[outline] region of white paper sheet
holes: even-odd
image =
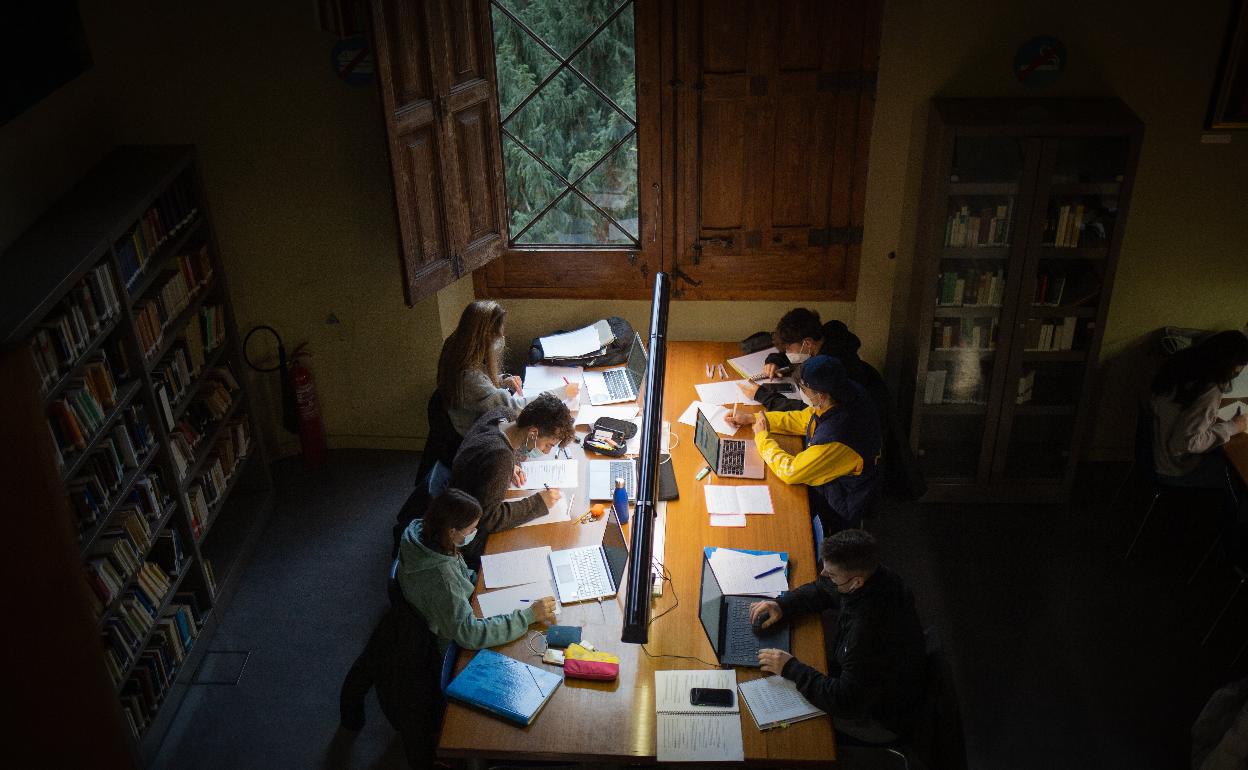
[[[550,580],[546,580],[478,594],[477,598],[483,618],[509,614],[515,610],[529,607],[534,600],[549,597],[555,597],[556,615],[562,611],[553,585]]]
[[[775,514],[767,485],[752,485],[736,486],[707,484],[703,486],[708,513],[715,514]]]
[[[525,476],[525,483],[521,486],[512,485],[508,489],[515,490],[542,490],[547,486],[560,489],[575,488],[578,484],[578,460],[553,459],[551,460],[527,461],[520,464]]]
[[[590,404],[582,405],[575,418],[575,424],[580,425],[591,425],[603,416],[623,420],[631,420],[637,416],[639,408],[635,401],[622,406],[614,405],[595,406]]]
[[[695,400],[686,409],[678,418],[678,422],[692,426],[696,426],[696,412],[701,411],[707,418],[714,430],[721,435],[731,436],[736,433],[737,427],[728,423],[727,418],[731,413],[731,409],[726,407]]]
[[[739,714],[701,715],[659,714],[657,718],[657,759],[660,763],[667,762],[744,762],[743,740]]]
[[[713,527],[745,527],[747,523],[745,514],[710,514],[709,524]]]
[[[634,424],[639,428],[632,438],[627,441],[626,450],[625,454],[629,456],[639,456],[641,439],[641,425],[642,419],[640,416],[633,419]],[[661,439],[660,454],[670,454],[670,449],[671,425],[669,421],[663,421],[661,433]]]
[[[568,511],[568,507],[572,500],[570,494],[564,494],[546,514],[537,518],[519,525],[521,527],[542,525],[547,524],[568,522],[571,518]]]
[[[717,548],[710,556],[709,561],[722,590],[726,594],[759,594],[776,596],[788,589],[788,579],[783,570],[759,578],[755,577],[776,567],[784,567],[784,562],[779,554],[765,554],[761,555],[749,554],[727,548]]]
[[[797,689],[795,683],[780,676],[774,675],[769,677],[743,682],[738,687],[750,713],[760,730],[825,714],[805,699]]]
[[[528,366],[525,370],[523,385],[524,395],[531,398],[542,392],[551,390],[562,389],[566,387],[565,378],[570,382],[580,384],[583,376],[583,367],[542,366]],[[562,392],[556,395],[562,396]]]
[[[490,589],[526,584],[550,579],[551,573],[548,558],[552,550],[548,545],[535,548],[525,549],[497,554],[483,555],[481,559],[485,587]]]
[[[598,330],[594,324],[574,331],[541,338],[540,343],[545,358],[567,358],[587,355],[600,350],[603,346]]]
[[[747,398],[739,386],[744,380],[730,380],[695,384],[695,388],[698,394],[698,399],[703,402],[716,405],[739,403],[745,405],[756,405],[760,402]]]
[[[728,363],[741,377],[749,379],[761,375],[767,356],[779,352],[775,346],[746,355],[728,359]]]
[[[657,713],[736,713],[740,710],[735,698],[732,706],[695,706],[690,703],[690,689],[695,688],[729,689],[736,691],[736,671],[732,669],[713,669],[711,670],[661,670],[655,672],[655,707]]]
[[[1232,398],[1248,398],[1248,366],[1231,382],[1231,390],[1224,396]]]
[[[1222,420],[1229,421],[1235,417],[1237,410],[1241,410],[1245,413],[1248,413],[1248,404],[1241,402],[1235,402],[1222,407],[1218,410],[1218,415]]]

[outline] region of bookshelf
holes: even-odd
[[[922,184],[914,282],[909,303],[902,404],[909,408],[910,443],[929,481],[928,501],[1064,501],[1068,497],[1089,415],[1089,400],[1142,137],[1142,123],[1122,102],[1112,99],[936,99],[931,114]]]
[[[16,438],[40,447],[42,486],[38,485],[36,533],[73,558],[67,606],[58,623],[81,622],[92,641],[83,655],[107,684],[108,703],[95,703],[97,713],[107,713],[138,766],[150,765],[270,511],[273,488],[247,394],[233,311],[192,147],[124,147],[116,149],[7,250],[0,265],[0,342],[3,346],[2,397],[38,416]],[[32,561],[27,567],[37,576],[44,563]]]

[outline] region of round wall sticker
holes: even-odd
[[[1014,64],[1014,74],[1022,84],[1031,88],[1048,86],[1056,81],[1066,65],[1067,54],[1064,44],[1058,39],[1048,36],[1041,36],[1024,43],[1018,50]]]

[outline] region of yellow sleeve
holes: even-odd
[[[766,412],[766,417],[770,432],[788,435],[805,435],[810,422],[814,416],[813,408],[809,407],[799,411]]]
[[[787,453],[765,432],[755,434],[755,442],[762,458],[780,480],[788,484],[805,484],[813,486],[824,484],[842,476],[861,474],[864,467],[863,458],[848,446],[838,442],[811,446],[794,455]]]

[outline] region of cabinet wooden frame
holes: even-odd
[[[1116,99],[936,99],[933,104],[928,131],[916,245],[915,269],[904,336],[907,377],[900,402],[909,410],[910,444],[922,463],[928,432],[924,423],[934,417],[982,415],[983,425],[975,466],[958,475],[929,475],[928,502],[1064,501],[1068,498],[1079,456],[1089,429],[1091,400],[1117,260],[1126,224],[1144,126],[1126,106]],[[927,376],[938,356],[931,338],[934,320],[974,314],[975,310],[937,305],[937,288],[942,259],[970,260],[979,257],[1004,266],[1006,273],[995,348],[985,404],[926,403]],[[1014,200],[1013,238],[1008,246],[967,248],[944,246],[952,196],[1013,194]],[[1116,198],[1116,214],[1105,244],[1097,247],[1058,248],[1042,242],[1051,204],[1065,195],[1105,195]],[[1023,153],[1018,184],[951,182],[955,142],[968,138],[1007,138],[1019,141]],[[1047,448],[1060,454],[1060,474],[1028,476],[1010,473],[1008,453],[1020,416],[1070,419],[1069,440]],[[1054,178],[1059,142],[1110,138],[1125,142],[1121,180],[1109,183],[1055,183]],[[1100,280],[1093,305],[1052,308],[1032,303],[1042,261],[1058,259],[1100,269]],[[1026,364],[1082,366],[1067,405],[1017,404],[1017,386]],[[1065,316],[1091,326],[1079,350],[1032,351],[1024,349],[1027,318],[1052,319]]]

